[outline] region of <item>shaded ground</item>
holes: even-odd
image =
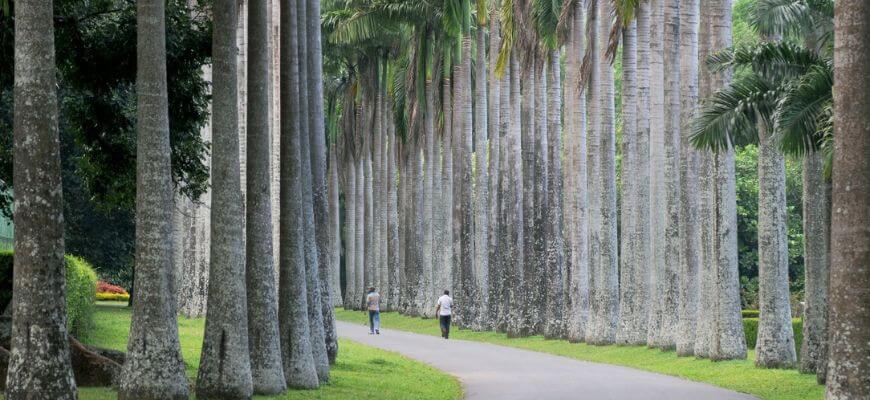
[[[585,362],[536,352],[476,342],[441,338],[391,330],[382,330],[380,335],[369,335],[366,326],[338,321],[339,335],[344,338],[399,353],[424,362],[458,377],[463,384],[467,400],[481,399],[522,400],[535,398],[552,400],[586,398],[590,399],[651,400],[694,400],[698,399],[717,400],[747,400],[753,397],[704,384],[618,366]]]

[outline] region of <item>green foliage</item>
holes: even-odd
[[[751,346],[746,360],[714,361],[692,357],[677,357],[675,351],[663,351],[642,346],[593,346],[582,343],[573,344],[563,340],[547,340],[540,336],[510,339],[505,334],[492,332],[477,332],[461,329],[451,330],[451,338],[481,342],[547,353],[580,360],[618,365],[675,376],[694,381],[704,382],[751,395],[763,400],[818,400],[823,398],[825,387],[816,383],[815,375],[801,374],[795,370],[771,369],[759,369],[754,366],[755,354]],[[392,329],[435,336],[440,334],[437,320],[403,316],[393,312],[381,312],[381,325],[383,329]],[[362,312],[336,309],[336,319],[362,324],[367,324],[367,316]]]
[[[77,149],[73,166],[81,178],[88,197],[103,208],[132,210],[135,202],[136,108],[136,2],[132,0],[84,2],[73,0],[55,1],[55,42],[59,92],[60,134],[71,138]],[[200,130],[206,120],[208,99],[207,84],[201,76],[201,67],[209,61],[211,45],[210,23],[203,17],[208,10],[181,0],[168,0],[166,11],[167,32],[166,41],[169,106],[173,172],[173,178],[180,191],[192,198],[197,198],[207,187],[208,170],[203,162],[209,146],[200,139]],[[11,173],[11,157],[13,50],[13,18],[0,15],[0,189],[13,185]],[[0,209],[8,213],[9,197],[0,197]]]
[[[747,347],[751,349],[755,349],[758,330],[758,324],[759,320],[756,316],[755,318],[743,318],[744,332],[746,337]],[[792,323],[796,350],[800,349],[803,340],[802,333],[802,320],[799,318],[793,318]],[[798,355],[801,352],[797,351]]]
[[[66,287],[67,321],[69,331],[73,336],[86,337],[89,333],[93,323],[94,301],[96,291],[97,277],[92,267],[84,260],[78,257],[68,255],[65,257],[66,263]],[[0,312],[6,308],[12,298],[13,286],[13,268],[14,256],[12,251],[0,251]]]
[[[315,390],[291,390],[277,396],[254,398],[277,400],[306,400],[310,399],[327,400],[358,399],[402,400],[410,399],[421,400],[457,400],[462,398],[460,383],[456,379],[423,363],[411,360],[394,353],[373,348],[351,341],[339,339],[340,352],[336,364],[332,366],[330,383]],[[123,302],[98,302],[96,308],[95,325],[91,335],[83,341],[88,344],[100,347],[126,351],[132,311]],[[203,339],[205,318],[190,319],[178,317],[179,336],[183,358],[187,367],[187,374],[192,380],[196,376]],[[79,400],[114,400],[118,395],[111,388],[79,388]]]
[[[97,277],[92,267],[84,259],[67,255],[66,260],[66,291],[68,326],[71,334],[75,336],[86,337],[92,326]]]
[[[742,318],[758,318],[760,311],[755,309],[745,309],[741,311]]]

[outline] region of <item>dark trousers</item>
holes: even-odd
[[[451,320],[451,316],[449,315],[445,315],[447,316],[441,315],[443,316],[439,316],[439,320],[440,326],[442,333],[442,337],[446,338],[445,339],[449,337],[450,326]]]

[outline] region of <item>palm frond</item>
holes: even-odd
[[[749,15],[750,23],[762,36],[782,36],[792,34],[800,34],[805,29],[813,25],[811,10],[807,3],[807,0],[758,0],[750,6]]]
[[[809,72],[788,86],[784,92],[776,111],[774,118],[776,122],[775,136],[783,151],[788,154],[801,155],[806,152],[818,149],[822,143],[823,136],[826,125],[830,119],[832,100],[833,71],[829,65],[813,67]]]
[[[500,18],[502,38],[501,45],[497,59],[495,73],[498,78],[502,78],[504,73],[505,67],[508,65],[516,36],[516,28],[513,16],[514,9],[513,0],[502,0],[500,12]]]
[[[784,82],[799,77],[808,71],[811,67],[824,64],[823,60],[813,51],[785,42],[777,41],[729,48],[710,55],[706,61],[708,66],[715,71],[720,71],[736,67],[749,67],[757,74],[773,83]]]
[[[757,142],[757,123],[767,123],[770,119],[778,94],[765,80],[752,73],[741,78],[736,79],[729,85],[719,90],[705,101],[699,114],[694,123],[693,130],[690,140],[695,147],[716,151],[727,149],[729,144],[736,146],[741,146]]]

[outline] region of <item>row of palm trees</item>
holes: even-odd
[[[740,307],[737,255],[734,148],[750,143],[759,143],[759,223],[760,317],[755,364],[764,367],[794,367],[797,363],[789,300],[783,152],[804,156],[807,285],[804,336],[800,369],[825,379],[827,356],[827,301],[830,212],[822,164],[831,139],[831,65],[834,7],[830,1],[760,0],[753,6],[753,22],[765,41],[751,48],[733,48],[730,0],[578,1],[551,2],[530,0],[405,2],[400,0],[334,1],[327,4],[323,19],[327,43],[329,113],[344,193],[345,308],[361,308],[364,287],[380,287],[385,307],[428,318],[442,289],[451,289],[459,306],[458,324],[477,330],[493,329],[515,337],[535,334],[597,344],[645,345],[716,360],[747,357]],[[613,60],[621,62],[620,108],[617,115]]]
[[[237,2],[222,0],[213,3],[213,86],[211,232],[207,312],[202,352],[195,385],[197,398],[249,398],[254,394],[278,394],[289,388],[312,389],[327,381],[338,351],[330,289],[329,262],[334,259],[329,242],[323,96],[319,0],[281,1],[280,72],[280,205],[272,209],[270,158],[279,151],[271,144],[269,105],[273,76],[268,1],[248,1],[247,13],[240,13]],[[15,141],[16,205],[15,218],[20,234],[16,236],[12,345],[6,395],[8,399],[29,398],[77,399],[65,321],[62,222],[54,62],[54,55],[51,0],[16,2],[16,48]],[[137,213],[135,294],[127,353],[118,384],[119,399],[188,399],[190,390],[179,342],[172,264],[172,208],[174,193],[170,173],[164,2],[138,1],[137,70],[138,106]],[[247,74],[239,74],[237,38],[237,27],[247,25]],[[240,124],[245,126],[246,157],[244,197],[240,153]],[[272,212],[280,213],[278,249],[273,242]],[[244,104],[244,125],[239,119],[239,104]],[[277,272],[273,258],[276,249],[280,253]]]

